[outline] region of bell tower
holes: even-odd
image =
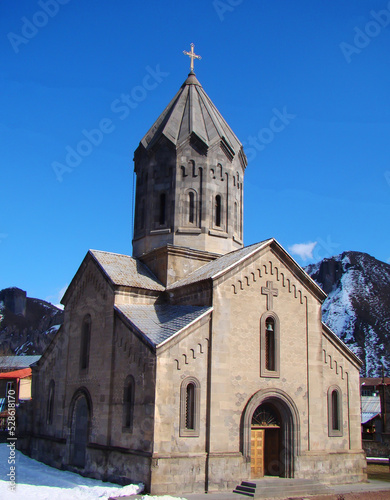
[[[247,162],[242,145],[205,92],[193,72],[193,59],[201,57],[194,54],[192,43],[191,52],[184,52],[191,57],[191,72],[177,93],[141,141],[134,156],[136,179],[136,193],[133,250],[133,256],[142,259],[166,286],[176,281],[212,259],[243,247],[243,179]]]

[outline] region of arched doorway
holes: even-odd
[[[70,464],[81,468],[85,468],[86,454],[86,449],[88,441],[90,417],[90,412],[88,402],[86,396],[82,393],[80,393],[74,398],[73,409],[71,416],[70,454]]]
[[[283,391],[276,389],[264,389],[253,395],[248,402],[244,410],[242,420],[242,451],[251,467],[251,477],[254,479],[266,476],[294,477],[294,466],[295,458],[299,453],[299,419],[297,409],[292,399]]]

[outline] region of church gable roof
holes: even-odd
[[[146,305],[122,304],[115,306],[115,310],[139,333],[144,337],[148,344],[155,348],[161,345],[175,336],[205,315],[212,311],[211,307],[182,306],[165,304],[153,305]]]
[[[239,264],[266,247],[270,247],[274,253],[304,285],[308,289],[322,302],[326,298],[326,294],[284,249],[274,238],[263,241],[226,254],[206,264],[195,271],[188,276],[170,285],[166,290],[172,290],[195,283],[209,279],[214,280],[232,270]]]
[[[104,272],[113,285],[118,286],[124,286],[159,291],[163,291],[164,287],[147,267],[140,261],[130,256],[102,251],[90,250],[89,252]]]
[[[259,249],[265,247],[271,240],[267,240],[251,245],[224,255],[204,265],[196,270],[188,276],[170,285],[167,289],[170,290],[202,281],[216,278],[230,269],[234,267],[240,262],[248,257]]]
[[[194,135],[208,147],[218,142],[222,144],[223,148],[228,151],[231,156],[238,155],[242,156],[242,145],[204,90],[194,73],[190,73],[180,89],[140,142],[145,149],[151,149],[163,135],[176,146],[178,146]]]

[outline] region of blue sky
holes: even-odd
[[[246,245],[274,236],[303,265],[349,250],[364,251],[383,261],[389,261],[390,157],[390,2],[354,0],[339,2],[324,0],[247,0],[149,1],[3,0],[0,4],[1,65],[0,70],[0,125],[2,148],[0,212],[0,289],[13,285],[27,290],[27,294],[57,303],[62,290],[69,283],[89,248],[131,254],[133,178],[133,153],[140,140],[188,76],[189,59],[181,53],[193,44],[203,60],[195,62],[196,76],[245,147],[249,162],[244,181],[244,240]]]

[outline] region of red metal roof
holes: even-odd
[[[0,379],[9,379],[16,378],[21,379],[26,378],[32,375],[32,371],[31,368],[24,368],[26,369],[22,369],[8,372],[0,373]]]
[[[364,385],[368,387],[375,386],[377,386],[383,384],[383,378],[381,377],[378,377],[374,378],[360,378],[360,386]],[[390,377],[384,377],[384,384],[386,385],[390,385]]]

